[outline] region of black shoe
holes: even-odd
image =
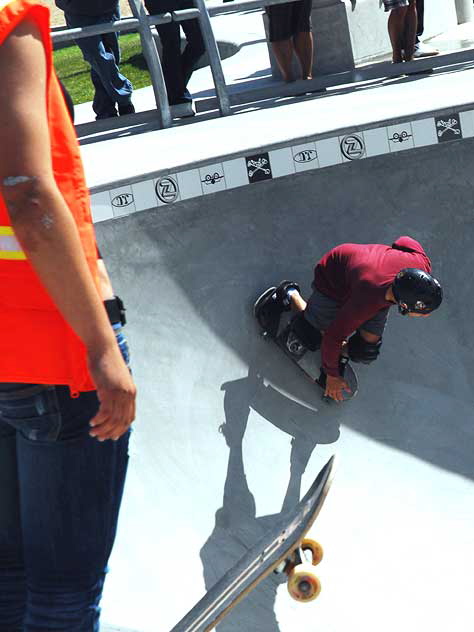
[[[128,104],[122,105],[118,104],[118,111],[120,116],[122,116],[135,113],[135,109],[133,104],[134,103],[130,102]]]
[[[300,292],[300,286],[295,282],[284,280],[279,285],[276,290],[276,295],[277,299],[281,304],[285,312],[286,311],[290,311],[291,307],[291,302],[289,297],[287,293],[289,289],[294,289]]]
[[[275,288],[270,288],[259,300],[255,309],[255,315],[261,327],[271,338],[275,338],[277,336],[282,309],[281,304],[276,299]]]
[[[112,110],[96,115],[96,120],[100,120],[117,117],[118,116],[117,112],[114,107],[114,109]]]
[[[192,97],[189,91],[186,89],[183,94],[177,95],[173,95],[169,97],[169,104],[170,106],[175,105],[188,104],[192,104]]]

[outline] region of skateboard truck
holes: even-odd
[[[310,602],[317,598],[321,590],[321,585],[320,581],[314,572],[314,566],[320,563],[323,557],[323,550],[321,546],[317,541],[310,539],[304,539],[299,548],[294,551],[292,555],[284,560],[274,571],[277,574],[286,574],[288,578],[287,583],[288,592],[292,598],[299,602]]]

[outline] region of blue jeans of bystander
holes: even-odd
[[[100,35],[79,39],[75,42],[81,50],[84,58],[91,65],[91,77],[95,90],[93,102],[93,108],[97,119],[106,118],[117,115],[116,104],[120,107],[126,107],[131,103],[132,83],[119,71],[120,53],[117,33],[107,33]],[[97,16],[88,16],[65,13],[67,27],[71,28],[91,26],[96,24],[109,23],[120,19],[119,11]]]
[[[99,632],[99,605],[110,553],[113,545],[127,468],[129,432],[115,441],[100,442],[89,437],[89,422],[99,408],[96,392],[83,393],[77,398],[71,398],[68,387],[23,384],[0,392],[0,632]],[[118,343],[127,361],[128,349],[120,329],[115,326]]]

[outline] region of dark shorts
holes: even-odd
[[[396,9],[406,7],[409,5],[409,0],[383,0],[384,8],[385,12],[387,12]]]
[[[335,319],[340,308],[337,302],[316,290],[315,290],[308,301],[306,309],[304,313],[307,321],[320,331],[325,331]],[[359,328],[378,336],[382,336],[384,331],[389,311],[389,307],[379,311],[370,319],[361,325]]]
[[[312,0],[301,0],[296,2],[273,5],[266,7],[266,11],[269,18],[269,38],[271,42],[287,40],[302,32],[311,32],[312,29],[311,22]]]

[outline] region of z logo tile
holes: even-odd
[[[340,143],[340,148],[343,155],[347,160],[357,160],[363,158],[365,153],[365,145],[362,136],[354,134],[343,137]]]
[[[173,177],[169,176],[166,176],[161,178],[156,182],[155,189],[156,194],[158,198],[162,203],[166,204],[170,204],[174,202],[178,199],[179,195],[179,189],[177,181]]]

